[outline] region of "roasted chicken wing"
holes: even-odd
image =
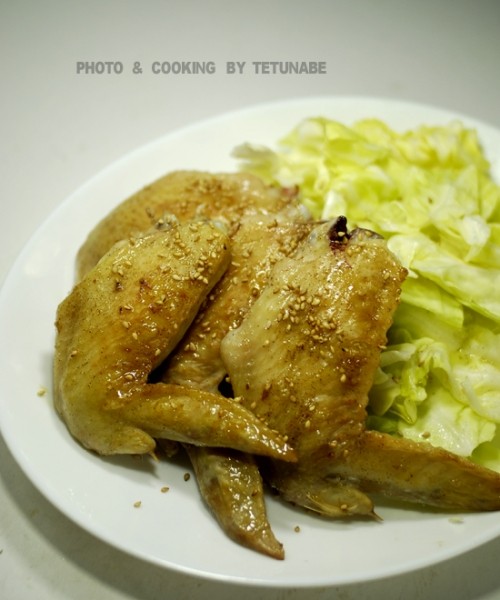
[[[224,275],[205,300],[195,320],[181,342],[163,366],[162,382],[209,392],[220,397],[219,386],[227,373],[220,357],[220,342],[229,329],[238,325],[246,311],[265,286],[272,265],[283,256],[290,254],[310,229],[310,217],[298,200],[296,190],[267,186],[254,176],[242,174],[216,174],[194,171],[178,171],[167,175],[147,186],[120,204],[95,227],[79,251],[77,262],[79,277],[83,276],[95,264],[114,242],[136,232],[146,230],[172,215],[182,222],[195,217],[216,218],[226,223],[230,237],[232,260]],[[283,558],[283,547],[274,537],[266,517],[262,479],[253,455],[186,445],[203,498],[227,533],[246,545],[277,558]],[[227,501],[236,494],[245,502]]]
[[[288,205],[296,190],[266,186],[260,179],[252,175],[239,173],[216,174],[198,171],[175,171],[164,176],[143,188],[122,202],[100,221],[89,234],[77,255],[77,275],[78,279],[88,272],[112,246],[116,242],[148,231],[163,219],[164,215],[174,214],[181,222],[197,218],[210,219],[216,217],[225,221],[230,229],[238,224],[239,219],[248,207],[252,212],[257,208],[263,211],[270,210],[274,212]]]
[[[55,406],[71,432],[84,446],[101,454],[148,453],[154,451],[156,438],[213,446],[225,446],[257,454],[262,453],[294,461],[294,453],[284,441],[241,405],[216,394],[171,384],[148,382],[149,375],[173,350],[193,320],[206,296],[227,268],[231,257],[228,236],[211,222],[191,221],[182,224],[172,221],[162,229],[137,238],[130,238],[115,244],[75,287],[58,308],[56,324],[57,334],[54,367]]]
[[[472,510],[500,510],[500,475],[425,443],[416,443],[367,430],[365,426],[368,395],[398,300],[405,272],[380,238],[364,230],[347,231],[345,219],[340,218],[333,222],[318,226],[292,257],[283,259],[274,268],[266,288],[247,313],[239,327],[229,332],[222,343],[221,351],[235,392],[254,413],[283,434],[297,451],[299,459],[295,465],[278,465],[274,460],[264,461],[263,474],[285,499],[327,516],[373,515],[373,503],[368,494],[372,492],[449,509]]]
[[[227,372],[219,354],[221,341],[230,329],[238,325],[248,309],[265,287],[273,265],[284,257],[293,253],[300,242],[310,231],[312,224],[294,204],[277,213],[259,212],[241,215],[237,229],[231,237],[232,257],[231,264],[208,298],[178,348],[173,354],[163,378],[166,382],[189,386],[216,393]],[[187,448],[194,468],[201,494],[226,533],[241,543],[258,551],[280,559],[284,556],[282,545],[275,539],[266,516],[262,479],[257,464],[252,456],[202,448]]]
[[[190,457],[202,496],[223,530],[229,537],[242,545],[279,560],[284,558],[284,547],[276,538],[268,521],[262,477],[253,455],[224,448],[208,448],[185,445]]]
[[[302,211],[292,205],[285,210],[275,213],[257,211],[253,213],[240,215],[238,226],[230,237],[231,249],[231,263],[201,307],[196,318],[170,359],[162,381],[190,385],[210,391],[217,391],[226,374],[226,369],[220,355],[220,343],[229,330],[238,326],[249,308],[266,286],[268,276],[274,264],[282,258],[294,252],[300,242],[309,232],[312,226],[311,221],[303,216]]]

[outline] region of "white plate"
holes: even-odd
[[[476,121],[425,106],[380,100],[353,98],[315,98],[259,106],[206,121],[160,139],[116,162],[77,191],[46,221],[21,254],[5,282],[0,299],[0,423],[4,437],[23,470],[43,494],[66,515],[100,539],[147,561],[189,574],[236,583],[284,587],[321,586],[364,581],[407,572],[457,555],[500,535],[499,514],[465,514],[460,524],[445,514],[378,504],[378,511],[385,522],[328,522],[268,499],[269,517],[276,535],[285,544],[286,560],[276,561],[240,547],[226,538],[200,500],[194,478],[184,482],[187,462],[153,463],[148,459],[118,458],[102,459],[84,450],[70,438],[51,405],[51,368],[56,307],[72,286],[76,251],[94,224],[122,199],[164,173],[174,169],[235,170],[237,166],[231,156],[232,149],[244,141],[272,144],[305,116],[323,115],[349,123],[362,117],[380,117],[399,130],[422,124],[444,124],[457,117],[477,129],[496,171],[500,174],[500,132]],[[42,385],[49,390],[42,398],[37,393]],[[162,486],[169,486],[169,493],[161,493]],[[135,501],[141,501],[141,508],[134,508]]]

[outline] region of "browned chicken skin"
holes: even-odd
[[[241,215],[238,228],[231,238],[232,263],[211,294],[173,356],[163,377],[164,381],[216,392],[226,374],[226,370],[220,355],[220,343],[231,327],[236,327],[248,309],[264,288],[273,265],[282,258],[291,254],[311,229],[312,224],[293,205],[277,213],[257,213]],[[282,545],[275,539],[266,517],[263,486],[259,469],[252,456],[244,456],[217,450],[188,448],[188,453],[192,462],[202,496],[227,534],[241,543],[258,551],[280,559],[284,557]],[[238,503],[230,499],[239,498]]]
[[[293,191],[264,185],[260,179],[252,175],[239,173],[218,174],[196,171],[174,171],[146,186],[121,203],[96,225],[80,248],[77,258],[77,280],[87,273],[115,243],[132,235],[142,234],[153,227],[167,214],[173,214],[182,222],[195,218],[204,219],[220,218],[226,222],[230,233],[247,207],[253,211],[257,208],[262,211],[270,210],[274,212],[288,205]]]
[[[268,521],[263,484],[259,469],[254,456],[248,453],[237,452],[226,449],[205,448],[185,445],[190,457],[202,496],[225,533],[232,539],[242,545],[273,558],[284,559],[284,547],[276,538]]]
[[[366,493],[375,492],[405,500],[461,510],[500,510],[500,475],[425,443],[415,443],[365,429],[367,399],[395,309],[405,272],[387,249],[384,241],[361,229],[348,235],[343,218],[333,223],[320,225],[294,255],[276,265],[266,288],[244,318],[240,327],[230,332],[222,342],[222,355],[228,370],[235,394],[244,398],[245,405],[283,434],[298,453],[299,461],[294,465],[281,465],[266,460],[265,476],[285,499],[328,516],[373,515],[373,503]]]
[[[54,365],[55,405],[73,435],[85,446],[101,454],[148,453],[154,451],[156,438],[214,446],[226,446],[244,451],[282,456],[284,460],[294,460],[294,453],[281,438],[240,405],[219,395],[170,384],[148,382],[149,375],[174,349],[194,318],[206,295],[223,274],[230,260],[229,239],[210,222],[191,222],[180,224],[172,222],[163,230],[116,244],[76,286],[58,308],[56,349]]]
[[[293,253],[299,243],[309,232],[312,225],[310,221],[304,219],[296,208],[290,207],[278,213],[263,213],[257,212],[242,215],[239,220],[239,226],[231,237],[231,263],[202,306],[196,318],[173,355],[163,378],[164,381],[186,385],[190,385],[210,391],[216,392],[227,372],[220,355],[220,343],[230,329],[238,326],[248,309],[266,286],[268,276],[274,264],[282,258]]]

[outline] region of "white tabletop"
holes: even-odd
[[[274,0],[246,2],[223,0],[194,1],[70,0],[0,0],[1,171],[2,235],[0,258],[0,282],[4,278],[20,250],[45,218],[76,188],[111,162],[145,143],[189,123],[252,104],[296,97],[324,95],[364,95],[415,101],[455,110],[500,128],[500,2],[496,0],[378,0]],[[254,589],[192,578],[153,566],[115,550],[78,527],[48,503],[24,475],[0,437],[0,597],[9,600],[107,599],[202,598],[279,599],[442,599],[500,598],[500,539],[454,559],[420,571],[380,581],[329,589],[295,590]],[[249,69],[237,77],[221,67],[230,61],[276,61],[325,61],[327,73],[314,76],[257,75]],[[175,77],[152,73],[153,62],[214,61],[219,68],[215,74],[186,74]],[[77,62],[119,61],[124,65],[123,74],[77,75]],[[134,74],[131,66],[139,60],[144,72]]]

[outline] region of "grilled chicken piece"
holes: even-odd
[[[184,224],[171,223],[163,230],[117,243],[82,280],[59,306],[56,319],[57,334],[54,367],[55,406],[71,432],[84,446],[101,454],[150,453],[155,449],[155,438],[215,446],[225,446],[258,454],[262,453],[294,461],[295,454],[280,437],[264,425],[249,411],[222,396],[171,384],[147,382],[149,375],[173,350],[191,323],[206,295],[223,274],[230,260],[229,239],[214,224],[207,222],[189,222]]]
[[[299,238],[307,234],[304,222],[310,218],[298,202],[296,190],[265,186],[259,178],[246,174],[216,174],[194,171],[178,171],[167,175],[147,186],[122,203],[100,222],[90,234],[78,253],[77,272],[80,277],[90,270],[113,243],[136,232],[147,230],[166,215],[173,215],[181,221],[196,217],[215,218],[226,222],[231,238],[233,260],[224,277],[211,294],[211,298],[191,328],[180,346],[168,361],[169,367],[163,382],[192,387],[219,395],[218,387],[225,374],[219,351],[220,341],[231,326],[236,326],[247,308],[261,291],[271,266],[280,256],[293,250]],[[223,527],[231,537],[246,540],[246,544],[278,558],[283,556],[282,546],[274,539],[265,515],[261,475],[253,457],[241,455],[241,473],[237,479],[235,474],[238,457],[234,452],[227,456],[218,449],[211,450],[186,446],[197,477],[201,493]],[[246,500],[239,504],[225,502],[234,490],[236,480],[240,497],[246,496]],[[248,522],[260,522],[249,528]],[[224,469],[231,462],[231,472]],[[169,444],[168,452],[174,451]]]
[[[227,372],[220,354],[220,343],[230,329],[237,327],[250,307],[265,287],[273,265],[282,258],[293,253],[301,240],[307,236],[312,226],[311,221],[305,219],[300,211],[292,206],[278,213],[265,213],[243,214],[239,220],[238,228],[231,237],[231,263],[202,306],[196,318],[168,363],[168,367],[162,381],[184,385],[190,385],[213,392],[217,391]]]
[[[221,346],[222,357],[228,369],[234,391],[255,414],[282,433],[296,450],[299,458],[295,465],[279,465],[273,460],[265,461],[264,475],[285,499],[327,516],[373,515],[373,502],[367,494],[373,492],[448,509],[473,510],[500,510],[500,475],[425,443],[415,443],[365,429],[367,398],[398,300],[405,272],[387,249],[383,240],[364,230],[347,231],[345,219],[339,218],[335,222],[318,226],[292,257],[277,264],[266,288],[248,312],[239,328],[228,333]]]
[[[292,204],[286,209],[276,213],[244,214],[240,219],[238,228],[232,237],[232,263],[212,292],[169,362],[162,381],[190,386],[216,393],[227,372],[220,356],[220,343],[231,327],[236,327],[248,309],[264,288],[273,265],[282,258],[291,254],[313,225],[297,207]],[[266,516],[262,479],[257,465],[253,457],[215,449],[187,448],[197,479],[201,494],[225,532],[231,537],[246,546],[278,559],[284,558],[283,546],[274,537]]]
[[[277,540],[268,521],[262,479],[253,455],[224,449],[206,448],[186,445],[187,452],[191,459],[197,480],[203,497],[221,527],[230,538],[245,546],[276,559],[284,559],[283,545]]]
[[[77,279],[83,277],[115,243],[132,235],[137,235],[148,231],[167,214],[174,214],[181,222],[197,218],[211,219],[215,217],[225,220],[228,225],[235,225],[248,206],[252,211],[258,208],[262,211],[270,210],[275,212],[288,205],[295,190],[266,186],[260,179],[252,175],[239,173],[233,174],[217,174],[195,171],[175,171],[164,176],[145,187],[121,203],[96,225],[79,250],[77,257]]]

